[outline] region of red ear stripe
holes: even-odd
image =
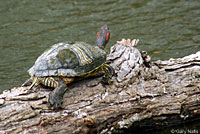
[[[110,35],[111,34],[107,33],[106,40],[108,40]]]
[[[99,34],[99,32],[97,32],[97,37]]]

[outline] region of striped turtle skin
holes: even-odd
[[[75,41],[75,42],[71,41],[59,43],[54,45],[43,53],[35,62],[35,64],[27,71],[32,77],[23,84],[24,86],[31,82],[32,83],[29,88],[30,90],[34,86],[41,84],[45,86],[55,88],[53,92],[50,95],[48,101],[51,106],[55,109],[61,108],[62,102],[62,97],[67,88],[67,84],[71,83],[75,81],[83,79],[88,77],[97,75],[100,72],[104,71],[103,82],[109,84],[111,78],[113,74],[113,69],[109,65],[105,63],[106,59],[106,54],[104,50],[105,46],[109,39],[110,33],[107,25],[103,25],[97,35],[96,43],[95,45],[91,45],[87,43]]]

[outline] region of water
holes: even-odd
[[[181,57],[197,52],[200,48],[200,0],[159,0],[104,0],[69,0],[65,1],[61,0],[48,0],[44,1],[34,0],[0,0],[0,74],[0,92],[6,89],[21,85],[29,76],[26,71],[31,67],[38,56],[47,48],[56,43],[71,40],[84,41],[93,44],[95,41],[97,29],[107,23],[111,31],[111,38],[109,43],[106,48],[106,51],[109,52],[109,48],[118,40],[125,38],[137,38],[141,40],[137,47],[141,50],[146,50],[151,56],[153,60]]]
[[[92,44],[95,41],[96,33],[99,27],[106,23],[111,28],[111,39],[107,47],[107,52],[109,52],[109,48],[118,40],[125,38],[138,38],[140,41],[138,48],[142,50],[146,50],[151,56],[153,60],[161,59],[163,60],[172,57],[182,57],[200,50],[200,1],[198,0],[189,1],[185,0],[164,0],[160,1],[156,0],[109,0],[111,1],[103,0],[99,1],[89,0],[69,0],[65,1],[59,0],[49,0],[45,1],[33,0],[1,0],[0,3],[0,65],[0,91],[10,88],[14,86],[18,86],[22,83],[29,77],[26,71],[31,67],[38,56],[48,47],[56,43],[68,40],[84,41]]]

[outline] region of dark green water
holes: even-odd
[[[111,28],[111,39],[107,47],[107,51],[109,52],[109,48],[118,40],[125,38],[138,38],[140,41],[138,48],[142,50],[146,50],[151,56],[153,60],[162,59],[168,59],[171,57],[182,57],[200,50],[200,1],[198,0],[144,0],[103,0],[99,1],[95,0],[48,0],[44,1],[34,0],[0,0],[0,73],[0,91],[19,85],[25,81],[28,78],[27,69],[31,67],[38,56],[48,47],[56,43],[68,40],[84,41],[90,43],[94,43],[95,41],[96,33],[99,27],[106,23]]]
[[[196,52],[200,50],[200,0],[109,0],[111,1],[103,0],[48,0],[44,1],[36,0],[0,0],[0,74],[0,90],[9,89],[14,86],[19,86],[29,77],[26,71],[31,67],[38,56],[47,48],[56,43],[71,40],[84,41],[90,43],[94,43],[98,28],[104,24],[108,24],[111,31],[111,39],[107,47],[107,52],[109,52],[109,48],[118,40],[125,38],[137,38],[141,40],[137,47],[141,50],[146,50],[151,56],[153,60],[162,59],[160,60],[168,59],[171,57],[182,57]]]

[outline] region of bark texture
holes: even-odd
[[[53,110],[46,104],[48,96],[52,89],[48,89],[40,86],[35,87],[31,90],[27,90],[27,87],[16,87],[9,90],[5,90],[0,96],[0,134],[15,133],[39,133],[43,134],[47,133],[66,134],[103,134],[126,133],[138,130],[149,130],[153,128],[160,128],[199,119],[200,115],[200,51],[196,53],[182,58],[174,59],[170,59],[166,61],[160,61],[150,62],[150,57],[144,52],[140,52],[135,46],[139,40],[126,40],[124,39],[116,43],[111,49],[110,53],[107,58],[107,62],[115,69],[115,76],[112,77],[113,83],[110,85],[103,85],[101,82],[101,77],[86,79],[69,85],[69,89],[64,96],[63,110]]]

